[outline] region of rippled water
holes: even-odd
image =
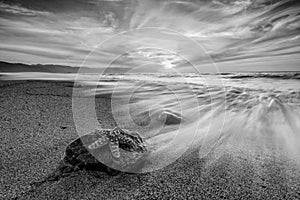
[[[299,73],[282,73],[272,74],[264,73],[260,74],[237,74],[190,76],[175,76],[171,77],[163,75],[140,76],[134,75],[115,78],[114,82],[107,82],[96,89],[96,94],[100,94],[113,91],[112,104],[115,118],[120,124],[142,132],[157,154],[159,159],[164,155],[166,159],[171,161],[177,158],[189,147],[199,148],[199,156],[203,157],[219,146],[225,145],[248,152],[259,151],[266,154],[285,154],[290,157],[299,158],[300,152],[300,85]],[[158,120],[164,110],[181,115],[183,120],[180,126],[167,126]],[[160,165],[160,160],[155,164]]]
[[[208,74],[196,75],[192,74],[186,75],[165,75],[159,74],[137,75],[103,75],[99,77],[91,74],[78,76],[70,75],[43,74],[42,78],[40,74],[7,74],[1,79],[43,79],[75,80],[81,94],[91,97],[97,95],[112,94],[112,112],[117,123],[122,127],[138,131],[142,133],[154,155],[152,161],[157,168],[177,158],[190,147],[199,149],[199,156],[204,157],[215,148],[224,144],[241,149],[252,151],[259,149],[265,153],[281,152],[298,159],[300,154],[300,73],[290,72],[283,73],[230,73],[215,75]],[[166,125],[162,115],[165,111],[181,117],[181,124]],[[164,163],[161,162],[163,156]]]

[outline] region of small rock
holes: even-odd
[[[167,125],[176,125],[181,123],[182,121],[181,115],[177,113],[175,113],[171,111],[166,110],[164,111],[159,115],[158,120],[165,123]]]

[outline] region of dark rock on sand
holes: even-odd
[[[180,114],[167,110],[165,110],[159,115],[158,120],[165,123],[167,125],[177,125],[181,123],[182,122],[182,118]]]

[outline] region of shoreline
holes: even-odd
[[[297,169],[298,165],[289,161],[285,162],[284,157],[280,158],[262,155],[240,154],[230,151],[223,146],[214,151],[221,151],[225,148],[224,153],[220,156],[215,156],[214,152],[207,158],[199,159],[197,152],[188,152],[175,162],[163,169],[145,174],[121,174],[117,176],[110,176],[104,173],[100,177],[96,178],[87,171],[74,172],[72,175],[53,182],[47,182],[39,187],[35,187],[29,184],[42,179],[55,170],[66,146],[69,142],[78,137],[72,115],[72,81],[34,81],[0,81],[1,131],[0,138],[1,157],[0,173],[1,171],[0,199],[126,199],[145,199],[150,198],[165,199],[169,198],[182,199],[248,199],[252,198],[259,199],[284,199],[288,198],[295,199],[300,198],[300,169]],[[112,115],[108,96],[102,97],[97,95],[96,102],[97,116],[100,123],[106,128],[112,128],[116,125]]]

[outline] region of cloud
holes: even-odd
[[[40,11],[30,9],[17,5],[13,5],[7,4],[3,2],[0,2],[0,11],[1,11],[17,15],[33,16],[42,15],[48,15],[49,13],[50,12]]]
[[[128,53],[128,56],[114,61],[114,65],[120,67],[134,65],[147,66],[152,65],[181,67],[187,63],[182,61],[172,54],[161,53],[150,47],[156,47],[184,56],[200,65],[210,62],[209,55],[217,62],[237,62],[241,60],[249,60],[259,58],[299,54],[300,35],[299,30],[300,26],[299,5],[296,0],[286,0],[282,1],[266,0],[255,1],[245,0],[203,0],[199,1],[191,0],[184,1],[160,0],[115,1],[109,0],[25,0],[14,0],[6,1],[0,0],[0,10],[1,14],[0,25],[1,59],[12,60],[28,63],[55,63],[60,62],[60,64],[79,63],[95,48],[87,63],[96,67],[115,59],[119,56]],[[154,27],[173,30],[173,34],[147,30],[148,27]],[[119,37],[114,35],[135,29],[141,29],[139,33]],[[189,41],[193,41],[203,48],[202,51],[190,45]],[[151,50],[142,50],[138,53],[132,53],[134,49],[147,49]],[[106,40],[110,41],[102,44]]]

